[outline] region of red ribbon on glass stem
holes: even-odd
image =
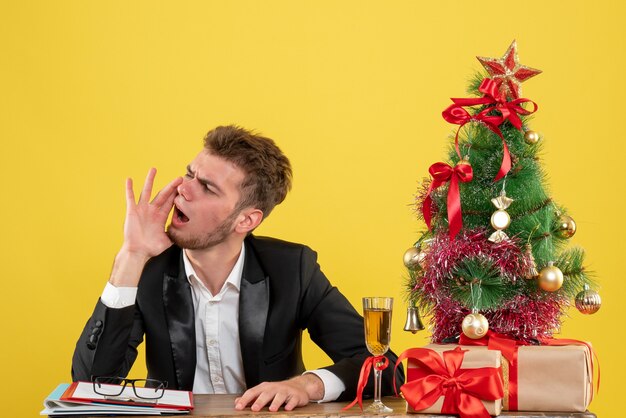
[[[450,185],[448,190],[447,201],[447,208],[449,227],[449,235],[452,240],[462,228],[462,217],[459,187],[459,182],[468,182],[472,180],[473,176],[472,166],[462,161],[454,167],[442,162],[437,162],[430,166],[429,171],[433,179],[430,185],[427,195],[422,204],[422,211],[424,219],[430,231],[431,228],[432,210],[432,203],[431,192],[435,189],[445,184],[449,181]]]
[[[348,405],[341,410],[346,410],[352,408],[358,401],[361,411],[363,410],[363,401],[362,396],[372,368],[381,372],[388,367],[389,361],[387,357],[383,356],[371,356],[366,359],[361,369],[357,387],[357,394],[355,399]],[[395,378],[394,380],[394,386],[395,384]]]
[[[443,353],[443,359],[433,350],[422,348],[415,348],[407,350],[400,355],[396,363],[396,368],[405,359],[411,359],[417,362],[419,368],[411,370],[416,378],[400,387],[402,392],[408,404],[416,411],[422,410],[431,406],[442,396],[444,396],[443,406],[441,410],[441,414],[459,414],[461,418],[488,418],[490,415],[481,400],[494,401],[503,397],[503,386],[499,369],[494,367],[489,367],[470,369],[461,369],[462,362],[466,351],[458,347],[454,349]],[[397,392],[394,379],[394,388]]]

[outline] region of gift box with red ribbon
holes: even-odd
[[[500,414],[502,405],[503,387],[501,368],[501,353],[496,350],[486,350],[481,347],[457,347],[449,345],[429,345],[424,348],[415,348],[407,350],[399,356],[397,364],[407,358],[407,381],[400,389],[407,403],[407,412],[457,414],[462,418],[486,418]]]
[[[549,338],[539,340],[542,345],[532,345],[489,331],[488,335],[478,340],[471,340],[462,336],[461,343],[482,346],[491,351],[500,351],[502,355],[502,371],[505,395],[503,401],[503,409],[512,411],[573,412],[585,412],[593,397],[594,358],[595,358],[598,378],[598,388],[600,381],[599,364],[590,343],[578,340]],[[470,348],[466,344],[463,348]]]
[[[585,345],[566,345],[564,346],[519,346],[517,357],[517,408],[511,408],[511,396],[510,379],[505,375],[510,373],[511,365],[507,360],[503,360],[503,368],[505,391],[504,410],[540,411],[585,412],[591,400],[593,383],[592,374],[591,354]]]

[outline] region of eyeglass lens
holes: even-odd
[[[163,396],[166,383],[152,379],[128,379],[113,377],[99,377],[94,380],[94,391],[99,394],[106,396],[118,396],[123,395],[132,397],[133,396],[144,399],[157,399]]]

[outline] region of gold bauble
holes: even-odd
[[[499,209],[494,212],[491,217],[491,224],[493,228],[497,230],[501,230],[505,229],[510,225],[511,219],[509,214],[503,209]]]
[[[414,247],[410,247],[404,254],[403,259],[404,264],[407,268],[412,270],[417,268],[419,266],[425,255],[418,248]]]
[[[488,320],[482,314],[478,313],[471,313],[466,316],[463,320],[462,324],[462,328],[463,334],[472,339],[479,339],[485,336],[489,328]]]
[[[536,132],[531,130],[525,132],[524,137],[526,143],[532,145],[538,143],[540,139],[540,135]]]
[[[571,238],[575,234],[576,230],[576,224],[572,217],[565,215],[561,215],[558,220],[558,228],[557,233],[560,237],[565,238]]]
[[[563,283],[563,274],[559,268],[553,265],[553,262],[549,262],[548,266],[543,268],[540,272],[538,277],[539,285],[543,290],[548,292],[552,292],[556,291],[560,289]]]
[[[459,160],[456,164],[456,166],[463,165],[470,165],[471,167],[471,163],[469,161],[469,157],[467,154],[466,156]]]
[[[590,289],[586,283],[584,286],[584,290],[578,293],[575,298],[575,306],[581,313],[586,314],[594,314],[600,309],[601,305],[601,298],[599,294],[595,291]]]

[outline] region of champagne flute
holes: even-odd
[[[388,351],[390,342],[393,297],[363,297],[364,324],[366,345],[369,352],[375,356],[382,356]],[[366,410],[366,412],[373,413],[391,413],[393,410],[382,403],[381,398],[381,386],[382,370],[377,370],[374,366],[374,377],[375,381],[374,396],[374,401]]]

